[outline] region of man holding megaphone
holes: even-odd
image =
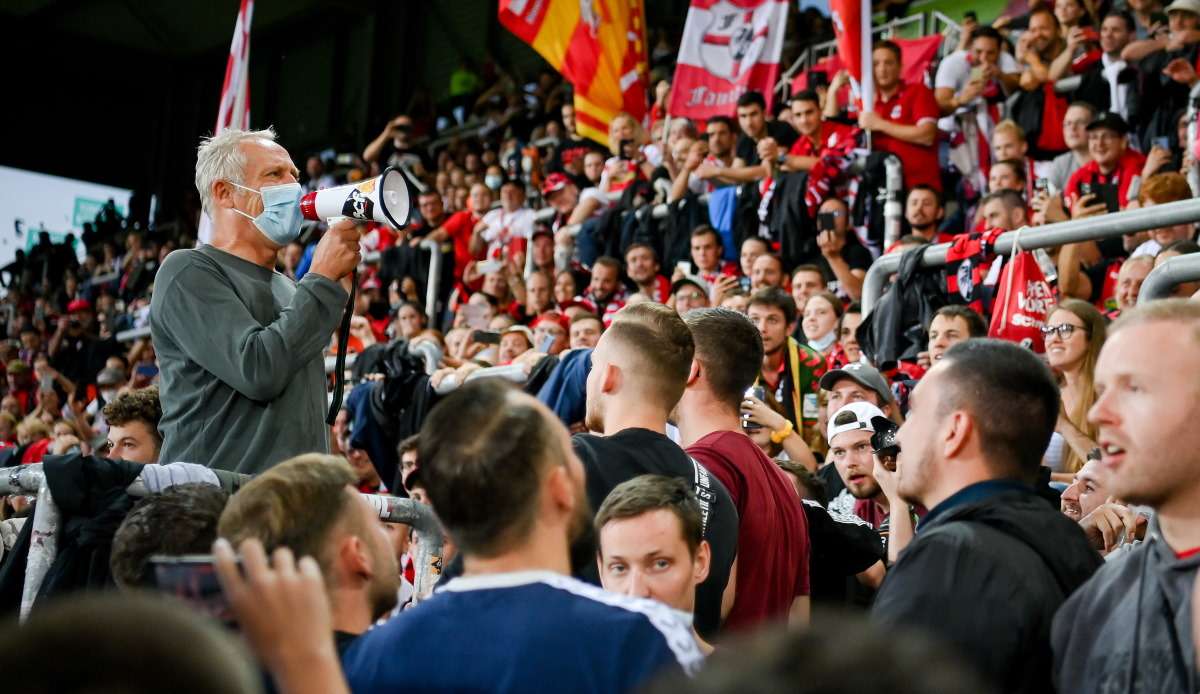
[[[383,177],[303,195],[291,156],[275,140],[274,130],[248,131],[230,129],[202,142],[197,152],[196,185],[213,229],[211,245],[170,253],[157,273],[150,314],[152,336],[161,367],[162,437],[161,460],[193,462],[244,473],[256,473],[295,455],[328,450],[324,417],[327,401],[323,353],[347,306],[353,273],[360,261],[359,233],[352,218],[333,222],[317,245],[309,271],[299,283],[274,270],[277,251],[298,238],[302,220],[341,217],[376,219],[401,227],[409,215],[407,185],[388,191]]]

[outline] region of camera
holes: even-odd
[[[883,466],[893,473],[896,469],[896,460],[901,449],[896,436],[899,426],[886,417],[874,416],[871,421],[874,431],[870,439],[873,452]]]

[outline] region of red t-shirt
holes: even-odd
[[[470,250],[470,243],[474,228],[480,218],[469,210],[462,210],[452,215],[442,226],[454,243],[455,265],[455,277],[461,281],[466,265],[475,258]]]
[[[940,192],[942,188],[936,144],[926,146],[906,142],[880,132],[875,132],[871,134],[873,150],[885,151],[896,155],[902,161],[905,187],[909,189],[919,184],[929,185]],[[883,101],[880,94],[876,94],[874,110],[880,117],[892,122],[909,126],[917,125],[927,120],[936,122],[940,112],[932,90],[921,84],[904,84],[890,99]]]
[[[853,126],[826,120],[823,120],[819,131],[815,140],[805,135],[800,135],[790,148],[788,154],[794,156],[800,156],[815,157],[820,156],[821,151],[832,142],[848,136],[854,130]]]
[[[1127,206],[1129,188],[1134,178],[1139,177],[1145,162],[1145,156],[1136,150],[1127,149],[1118,161],[1113,171],[1107,175],[1102,173],[1097,162],[1093,160],[1076,170],[1069,178],[1064,189],[1064,199],[1069,209],[1080,197],[1080,187],[1082,183],[1100,184],[1105,185],[1116,184],[1118,188],[1118,202],[1122,210]]]
[[[772,620],[786,620],[794,597],[809,594],[809,540],[806,520],[794,488],[783,472],[744,434],[728,431],[718,431],[705,436],[688,448],[687,452],[722,482],[729,492],[739,514],[737,585],[735,600],[724,626],[731,630],[750,628]]]

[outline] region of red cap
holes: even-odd
[[[91,305],[86,299],[77,299],[68,303],[67,308],[67,313],[72,314],[80,312],[89,311],[92,309]]]
[[[543,183],[541,192],[544,198],[565,188],[570,183],[570,179],[563,173],[556,172],[548,175]]]
[[[570,324],[569,320],[565,314],[555,311],[548,311],[541,314],[532,322],[531,326],[535,329],[542,323],[551,322],[559,324],[565,331],[569,331]]]

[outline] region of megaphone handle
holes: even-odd
[[[326,420],[327,425],[332,426],[341,407],[343,399],[345,383],[345,369],[346,353],[355,303],[357,284],[357,267],[352,273],[352,279],[349,299],[343,314],[338,334],[338,349],[335,361],[335,384],[332,398]]]

